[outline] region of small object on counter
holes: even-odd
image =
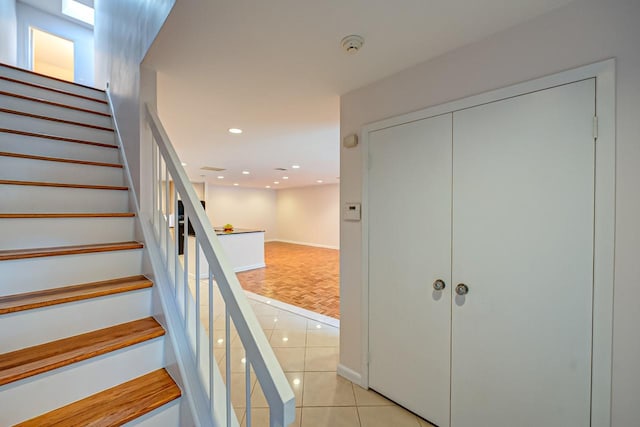
[[[232,232],[233,230],[233,225],[231,224],[226,224],[223,226],[223,230],[226,232]]]

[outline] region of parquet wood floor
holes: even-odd
[[[258,269],[237,273],[238,279],[245,290],[335,318],[339,318],[339,250],[328,249],[280,242],[266,242],[265,247],[265,268]]]

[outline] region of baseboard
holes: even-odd
[[[362,385],[362,378],[361,374],[341,364],[338,364],[337,369],[337,374],[353,383],[358,385]]]
[[[239,267],[234,269],[234,272],[239,272],[251,270],[261,268],[267,267],[265,263],[259,263],[261,264],[256,264],[252,265]]]
[[[265,243],[270,242],[279,242],[300,245],[330,249],[339,250],[339,246],[335,246],[319,244],[306,242],[302,242],[289,240],[277,239],[269,239],[271,240],[266,240]]]

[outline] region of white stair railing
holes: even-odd
[[[237,363],[232,354],[232,324],[245,351],[241,361],[244,365],[245,425],[251,427],[251,395],[255,376],[267,400],[271,427],[286,427],[295,420],[295,402],[293,392],[243,291],[219,241],[168,137],[155,110],[145,105],[146,121],[152,134],[152,167],[153,197],[151,221],[166,273],[172,283],[175,302],[181,317],[183,330],[188,339],[194,365],[198,367],[201,385],[208,395],[211,413],[216,424],[229,427],[239,425],[232,403],[232,364]],[[214,295],[218,291],[224,303],[224,316],[220,315],[219,321],[224,321],[224,336],[218,338],[214,337],[216,316]],[[214,346],[224,342],[224,380],[217,363]],[[178,221],[178,198],[183,203],[184,221]],[[181,247],[178,237],[182,232],[184,236]],[[191,227],[196,234],[192,237],[188,236]],[[171,225],[170,217],[176,218]]]

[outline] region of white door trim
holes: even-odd
[[[370,132],[480,105],[590,78],[596,78],[596,108],[598,119],[597,127],[595,197],[594,252],[593,330],[591,427],[607,427],[611,425],[611,381],[612,359],[614,270],[615,215],[615,58],[603,61],[473,96],[371,123],[362,127],[360,134],[362,146],[362,249],[361,320],[361,386],[368,388],[369,366],[369,267],[368,178],[369,136]]]

